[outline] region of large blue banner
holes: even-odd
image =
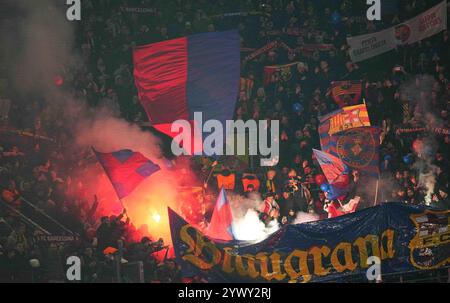
[[[434,269],[450,263],[450,228],[449,211],[439,211],[420,206],[415,206],[399,203],[386,203],[350,214],[330,219],[307,223],[285,226],[261,242],[254,244],[239,242],[230,242],[222,243],[210,239],[169,209],[172,238],[176,256],[185,277],[200,276],[210,282],[318,282],[342,278],[348,275],[360,275],[365,277],[369,266],[367,261],[368,257],[375,256],[381,260],[381,274],[420,270]]]

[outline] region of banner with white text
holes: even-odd
[[[411,44],[432,36],[446,29],[447,23],[447,3],[444,1],[419,15],[405,22],[390,28],[378,32],[352,37],[347,38],[347,43],[350,48],[350,56],[353,62],[359,62],[389,51],[396,48],[399,45],[404,45]]]

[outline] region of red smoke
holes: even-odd
[[[139,231],[133,239],[135,241],[139,241],[141,236],[149,236],[154,241],[163,238],[165,245],[172,246],[169,221],[167,208],[170,207],[180,214],[186,209],[198,209],[198,199],[191,199],[201,194],[201,190],[195,190],[200,189],[194,175],[191,170],[183,165],[178,164],[177,168],[168,170],[164,168],[146,179],[128,196],[122,199],[122,203],[118,198],[108,178],[99,163],[92,163],[87,167],[76,172],[73,176],[74,182],[78,182],[77,191],[77,195],[84,198],[88,201],[92,201],[95,194],[98,196],[99,204],[95,215],[98,220],[102,216],[118,215],[123,211],[122,204],[127,210],[127,214],[130,218],[132,223],[135,227]]]

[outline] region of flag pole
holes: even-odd
[[[381,172],[379,166],[378,169],[378,177],[376,183],[376,189],[374,203],[373,207],[377,205],[378,195],[379,187],[379,183],[381,175]],[[380,135],[379,137],[378,148],[378,155],[379,153],[379,147],[382,143],[382,139]],[[365,99],[363,99],[364,101],[364,105],[365,103]]]
[[[379,181],[379,177],[376,182],[376,190],[375,194],[374,205],[372,206],[376,206],[377,204],[378,197]]]

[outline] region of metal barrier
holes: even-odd
[[[21,196],[19,199],[24,202],[34,210],[39,213],[66,232],[73,235],[76,234],[70,230],[53,218],[47,214],[46,214],[44,210],[40,209],[23,197]]]
[[[9,205],[1,199],[0,200],[1,205],[17,215],[25,222],[29,225],[43,232],[48,235],[52,234],[51,233],[41,226],[17,210],[13,207]]]

